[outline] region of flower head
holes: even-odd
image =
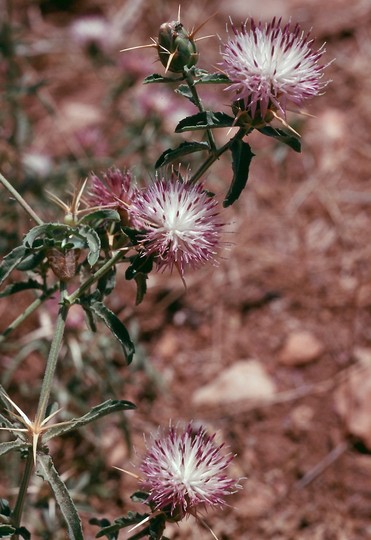
[[[230,454],[224,455],[221,451],[222,447],[215,444],[215,435],[209,437],[203,427],[194,430],[192,423],[189,423],[185,430],[179,433],[174,427],[170,427],[166,435],[159,435],[154,441],[143,461],[140,468],[144,476],[142,487],[149,492],[148,501],[154,505],[155,510],[168,510],[175,519],[182,519],[185,515],[193,513],[197,506],[221,506],[225,505],[224,497],[234,492],[239,487],[235,480],[228,478],[225,471],[234,456]]]
[[[130,212],[129,211],[130,205],[135,196],[136,190],[133,184],[132,174],[129,170],[121,171],[120,169],[113,167],[106,172],[101,180],[97,175],[93,174],[90,178],[91,182],[90,199],[90,203],[94,206],[101,206],[116,209],[120,214],[124,221],[128,221]]]
[[[224,45],[222,68],[232,83],[226,89],[232,91],[235,100],[241,100],[245,110],[249,110],[253,119],[258,111],[263,119],[268,110],[279,111],[285,116],[288,101],[300,106],[306,100],[318,94],[326,86],[326,82],[321,81],[325,67],[318,62],[325,51],[324,46],[315,51],[312,47],[313,40],[303,32],[298,24],[291,28],[290,22],[281,28],[281,19],[274,18],[270,23],[255,22],[252,18],[248,27],[246,21],[239,31],[232,23],[232,29],[235,35]]]
[[[137,195],[133,209],[133,214],[137,223],[141,223],[143,248],[143,255],[154,255],[159,268],[171,268],[176,267],[183,277],[185,266],[193,268],[199,267],[203,263],[214,258],[216,248],[219,241],[219,230],[221,226],[216,209],[217,202],[205,192],[201,184],[194,185],[181,179],[173,173],[169,180],[164,178],[158,179],[142,192]]]

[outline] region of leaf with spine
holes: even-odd
[[[280,129],[269,126],[266,126],[257,130],[267,136],[274,138],[278,141],[283,143],[287,145],[295,151],[299,153],[301,152],[301,143],[300,139],[296,136],[288,133]]]
[[[26,282],[17,282],[10,285],[5,288],[0,294],[0,298],[12,295],[25,290],[36,289],[43,289],[43,284],[35,280],[31,279]]]
[[[159,74],[155,73],[148,76],[144,79],[143,84],[160,83],[172,83],[183,80],[183,77],[178,78],[164,77]]]
[[[68,536],[70,540],[84,540],[81,522],[75,506],[67,488],[54,466],[51,456],[49,455],[39,453],[37,456],[37,463],[36,474],[42,478],[43,480],[48,482],[54,494],[57,503],[61,511],[67,526],[68,532]]]
[[[202,130],[207,129],[222,128],[231,127],[234,125],[235,119],[232,117],[222,112],[203,111],[191,116],[184,119],[179,122],[175,129],[175,133],[180,133],[188,131]]]
[[[5,524],[1,524],[0,527],[0,538],[4,538],[12,536],[16,531],[16,530],[13,526]],[[0,518],[1,520],[1,515]]]
[[[3,282],[24,258],[27,252],[27,248],[23,245],[16,247],[9,253],[4,257],[0,265],[0,286]]]
[[[209,151],[211,146],[206,142],[202,142],[192,141],[190,142],[185,142],[181,143],[178,147],[174,149],[170,148],[164,151],[158,159],[155,165],[155,168],[158,168],[180,159],[184,156],[193,153],[203,151]]]
[[[125,326],[115,314],[100,301],[91,296],[89,302],[89,307],[94,314],[103,321],[120,343],[122,347],[128,364],[130,364],[135,350],[134,345]]]
[[[94,407],[87,413],[81,417],[72,419],[65,425],[56,426],[49,428],[43,436],[43,441],[46,442],[54,437],[63,435],[97,420],[110,414],[122,411],[131,410],[136,408],[132,402],[124,400],[116,400],[110,399]]]
[[[116,533],[120,530],[127,527],[138,524],[149,516],[149,514],[142,514],[135,512],[129,511],[127,515],[116,519],[113,523],[108,526],[103,528],[96,534],[96,538],[100,538],[104,536],[110,537],[109,535]]]
[[[80,223],[96,227],[105,221],[111,221],[116,222],[120,221],[120,215],[116,210],[112,209],[101,209],[85,215],[80,221]]]
[[[22,447],[25,447],[25,442],[18,439],[13,441],[5,442],[0,443],[0,456],[4,455],[13,450],[17,450]]]
[[[99,258],[100,251],[101,247],[101,244],[99,236],[96,231],[92,228],[87,226],[79,226],[78,232],[86,241],[89,251],[87,258],[88,262],[91,267],[95,265]]]
[[[105,528],[111,525],[111,523],[108,519],[104,518],[100,519],[96,518],[91,518],[89,521],[90,524],[95,525],[101,528]],[[111,534],[106,534],[106,537],[110,540],[116,540],[118,539],[119,531],[117,531]]]
[[[227,84],[231,82],[227,75],[223,74],[225,73],[220,73],[216,72],[218,73],[207,73],[203,74],[198,78],[195,80],[195,84]]]
[[[246,185],[249,173],[249,169],[251,161],[254,156],[249,144],[240,139],[236,139],[232,143],[230,147],[232,154],[232,158],[233,178],[225,199],[222,206],[227,207],[234,203],[239,197]]]

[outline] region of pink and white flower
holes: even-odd
[[[216,200],[207,193],[201,184],[194,185],[182,180],[173,173],[170,179],[158,178],[145,190],[138,193],[132,211],[137,224],[141,223],[143,252],[143,256],[154,255],[157,264],[160,269],[176,267],[182,276],[186,267],[195,268],[210,260],[214,259],[219,241],[219,236],[221,224],[218,217]]]
[[[225,505],[225,497],[233,493],[240,487],[235,480],[227,476],[226,469],[234,456],[230,453],[225,455],[221,452],[223,445],[215,444],[215,435],[209,436],[203,427],[195,430],[193,424],[189,423],[184,431],[179,431],[173,427],[169,428],[167,434],[160,434],[153,441],[140,467],[141,471],[144,476],[142,483],[143,489],[149,492],[148,502],[152,503],[155,510],[169,511],[173,518],[179,520],[189,514],[194,514],[197,507],[217,506],[221,507]]]
[[[223,60],[221,64],[223,72],[229,77],[231,83],[226,90],[231,90],[234,100],[241,100],[245,110],[249,111],[253,119],[258,112],[263,119],[268,109],[279,111],[285,116],[288,102],[298,106],[302,105],[304,101],[317,95],[323,90],[327,83],[322,81],[325,65],[320,65],[320,59],[325,51],[323,44],[317,51],[312,46],[314,41],[297,24],[291,28],[291,22],[281,28],[281,19],[274,18],[270,23],[255,22],[252,18],[249,25],[245,22],[239,31],[232,22],[233,36],[226,43],[222,52]]]

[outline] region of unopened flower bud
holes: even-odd
[[[160,60],[166,70],[175,73],[183,72],[184,68],[190,68],[197,63],[199,55],[193,38],[193,34],[189,34],[178,20],[170,22],[164,23],[160,26],[158,41],[158,51]]]

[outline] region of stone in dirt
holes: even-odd
[[[319,358],[324,351],[324,345],[312,332],[305,330],[298,330],[290,333],[287,338],[279,356],[280,363],[289,366],[303,365],[311,362]]]
[[[195,391],[193,395],[192,401],[194,405],[219,405],[248,399],[260,401],[270,399],[276,393],[275,383],[258,360],[242,360],[237,362],[230,367],[221,372],[219,376],[212,382]]]
[[[335,405],[336,410],[341,417],[349,434],[361,440],[370,451],[371,449],[371,416],[370,412],[371,394],[371,364],[364,364],[357,367],[350,373],[348,378],[339,386],[334,395]]]

